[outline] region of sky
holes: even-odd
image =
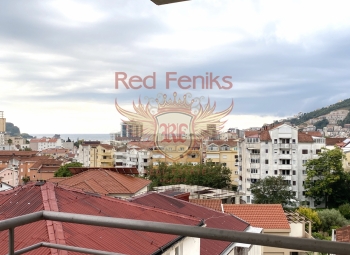
[[[226,121],[225,127],[245,128],[258,126],[302,112],[308,112],[350,97],[350,29],[349,0],[327,0],[195,0],[160,6],[155,5],[149,0],[103,0],[99,1],[83,0],[61,0],[57,1],[20,0],[1,2],[0,15],[0,108],[8,122],[12,122],[24,132],[31,134],[48,133],[108,133],[120,130],[121,116],[116,109],[115,102],[125,109],[133,111],[132,104],[140,99],[144,105],[149,98],[156,98],[159,93],[165,94],[170,98],[175,91],[181,96],[189,92],[194,97],[203,97],[216,105],[215,112],[227,109],[233,100],[234,106]],[[193,88],[193,82],[182,83],[183,88],[173,81],[166,88],[166,74],[170,72],[175,72],[174,78],[212,75],[219,76],[219,86],[226,86],[221,79],[225,76],[231,77],[232,87],[228,89],[220,89],[215,83],[212,89]],[[127,78],[137,75],[142,78],[155,74],[155,88],[128,89],[121,82],[116,89],[115,72],[127,74]],[[184,89],[188,85],[192,85],[191,89]]]

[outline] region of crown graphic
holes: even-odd
[[[167,99],[167,95],[163,93],[162,100],[157,99],[155,100],[158,104],[158,110],[160,111],[175,110],[173,109],[180,110],[191,110],[192,108],[192,106],[195,101],[193,99],[189,101],[188,99],[188,95],[183,95],[183,99],[179,98],[177,98],[177,94],[175,91],[173,94],[173,99],[171,98]]]

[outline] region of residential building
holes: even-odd
[[[143,133],[143,125],[141,122],[131,121],[125,121],[121,123],[121,136],[124,137],[132,138],[136,138],[140,139],[142,137]]]
[[[239,160],[241,160],[240,171],[239,190],[247,194],[243,199],[248,203],[252,203],[253,198],[250,193],[250,185],[268,176],[276,176],[281,175],[285,178],[286,182],[290,184],[295,195],[298,200],[313,207],[315,206],[310,199],[305,198],[304,192],[303,182],[306,178],[306,170],[304,165],[307,160],[317,158],[317,155],[326,144],[325,140],[319,132],[299,132],[297,128],[286,124],[279,123],[265,126],[256,131],[245,131],[245,139],[239,142]]]
[[[0,193],[2,191],[10,190],[14,188],[14,187],[10,185],[7,183],[1,181],[2,180],[2,176],[0,176]]]
[[[40,151],[51,148],[58,148],[62,147],[62,139],[58,138],[49,138],[43,137],[45,138],[38,138],[40,139],[35,138],[31,139],[30,142],[30,148],[34,151]]]
[[[2,182],[7,184],[13,187],[15,187],[19,185],[18,170],[18,168],[13,167],[9,166],[11,167],[0,167],[0,183]]]
[[[130,142],[127,144],[126,151],[124,152],[115,151],[114,154],[115,166],[119,165],[129,167],[135,167],[137,168],[140,175],[144,175],[151,162],[152,152],[149,148],[153,148],[154,144],[154,142],[149,142],[145,141],[139,142],[133,141],[135,142]]]
[[[35,163],[31,165],[28,169],[27,173],[25,175],[30,178],[30,180],[34,181],[39,180],[46,180],[54,177],[54,173],[65,163],[61,161],[56,159],[48,158],[42,158],[44,159],[39,159],[35,160]]]
[[[245,232],[262,233],[262,228],[257,228],[250,226],[250,224],[234,215],[225,214],[221,212],[196,204],[159,193],[149,192],[149,193],[129,199],[131,202],[164,210],[166,211],[179,213],[194,217],[200,218],[206,225],[206,227],[215,228]],[[256,255],[261,255],[261,245],[253,245],[237,243],[233,243],[224,241],[219,241],[204,239],[200,239],[200,254],[203,255],[226,254],[231,255],[239,254]]]
[[[5,145],[5,140],[6,124],[6,119],[4,117],[4,112],[2,111],[0,111],[0,146]]]
[[[296,237],[303,238],[312,238],[311,233],[311,226],[308,233],[305,232],[305,223],[311,224],[310,221],[299,215],[291,214],[286,214],[280,204],[242,204],[238,205],[234,204],[223,204],[224,213],[228,213],[236,216],[250,224],[254,227],[262,228],[264,234]],[[262,247],[262,255],[278,254],[279,255],[294,255],[303,254],[302,251],[270,247]]]
[[[237,141],[231,140],[224,141],[222,140],[214,140],[212,141],[207,141],[206,149],[206,153],[205,162],[209,161],[217,164],[221,164],[227,167],[232,171],[231,178],[232,184],[237,186],[239,181],[238,164],[238,156],[239,158],[238,149],[238,145]]]
[[[95,250],[132,255],[149,255],[154,254],[165,255],[184,254],[200,255],[200,238],[186,237],[175,235],[123,229],[119,228],[111,228],[56,221],[42,220],[36,222],[16,227],[14,244],[17,250],[41,242],[47,242],[78,247],[84,247]],[[61,186],[57,187],[52,183],[29,184],[13,190],[0,192],[1,219],[8,219],[27,214],[45,210],[45,211],[62,212],[115,218],[139,220],[204,227],[204,223],[200,218],[174,212],[162,210],[135,203],[87,193],[76,189]],[[31,255],[68,254],[77,254],[74,252],[60,251],[56,249],[40,248],[25,254]],[[8,247],[8,231],[0,231],[0,248]],[[8,249],[0,249],[0,255],[8,254]],[[240,225],[245,226],[245,222]]]
[[[90,149],[90,155],[89,166],[92,167],[113,167],[114,165],[114,154],[115,150],[114,147],[108,144],[99,144],[96,146],[91,146]]]
[[[81,189],[85,192],[101,194],[102,195],[117,198],[127,198],[145,193],[149,190],[149,186],[151,181],[145,179],[119,173],[112,171],[101,169],[91,169],[78,174],[73,175],[72,177],[62,178],[53,178],[48,180],[48,181],[56,183],[60,186],[65,187],[65,186],[74,188]]]

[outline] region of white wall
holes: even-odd
[[[304,234],[305,228],[303,223],[291,223],[289,224],[291,228],[290,236],[294,237],[298,237],[303,238],[304,236]]]
[[[164,252],[163,251],[162,255],[175,255],[175,251],[176,247],[179,247],[180,251],[179,255],[200,255],[200,238],[189,237],[185,237],[185,238],[175,244]]]

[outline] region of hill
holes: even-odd
[[[326,115],[333,111],[337,110],[344,109],[350,110],[350,98],[342,101],[322,108],[308,113],[304,113],[304,114],[297,118],[293,118],[289,120],[285,120],[287,123],[287,121],[295,125],[299,125],[311,119]],[[350,124],[350,111],[349,113],[346,117],[339,125],[344,126],[344,124]],[[324,125],[324,123],[321,124]]]
[[[20,133],[20,128],[16,126],[12,123],[10,122],[6,122],[6,133],[12,136],[19,136],[19,135],[26,139],[32,138],[34,137],[26,133]]]

